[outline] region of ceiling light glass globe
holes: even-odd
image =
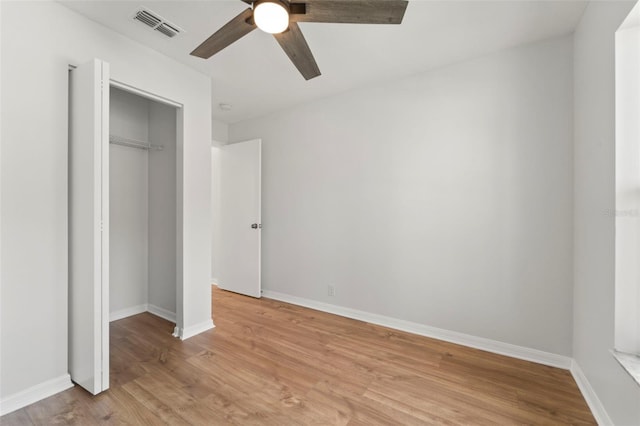
[[[287,29],[289,25],[289,14],[285,7],[279,2],[264,1],[255,6],[253,14],[254,20],[257,26],[264,31],[272,34],[281,33]]]

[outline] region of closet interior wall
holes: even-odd
[[[177,127],[175,108],[112,87],[110,91],[110,134],[116,137],[149,143],[155,146],[162,146],[162,150],[148,150],[110,144],[110,313],[112,320],[145,311],[152,312],[175,322],[176,302],[176,146]]]

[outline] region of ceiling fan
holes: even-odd
[[[257,27],[268,33],[272,33],[279,44],[305,79],[309,80],[322,74],[299,27],[298,22],[377,24],[398,24],[402,22],[408,1],[402,0],[308,0],[304,2],[281,0],[240,0],[252,6],[235,17],[198,46],[190,55],[207,59],[252,31]]]

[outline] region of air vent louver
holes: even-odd
[[[162,21],[161,19],[153,15],[145,10],[141,10],[135,13],[134,19],[135,19],[155,29]]]
[[[172,38],[185,31],[181,29],[181,28],[159,16],[159,15],[147,9],[139,9],[133,14],[133,19],[146,25],[154,30],[159,32],[168,37]]]
[[[156,30],[169,37],[173,37],[179,34],[181,32],[180,31],[172,26],[167,24],[168,23],[161,23],[156,29]]]

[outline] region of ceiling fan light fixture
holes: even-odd
[[[262,30],[268,33],[275,34],[284,32],[289,27],[289,11],[285,5],[285,4],[277,0],[263,0],[254,3],[253,17],[256,25]]]

